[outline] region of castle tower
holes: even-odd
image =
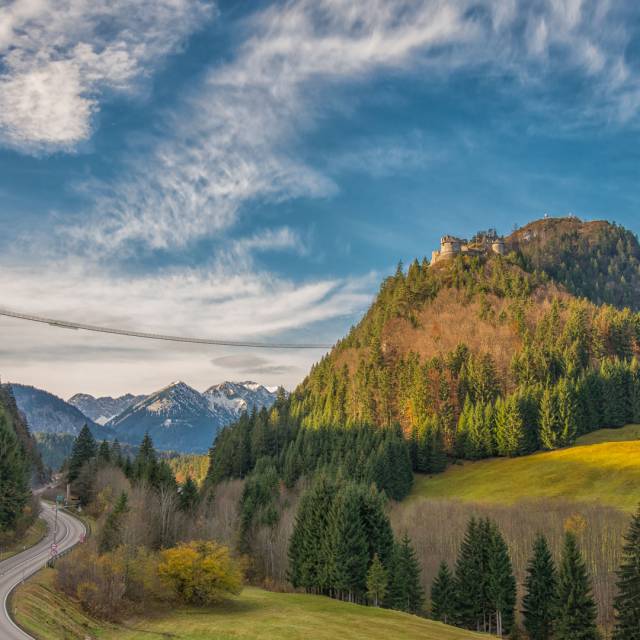
[[[506,252],[504,238],[497,238],[492,241],[491,248],[493,252],[500,255],[504,255]]]
[[[441,238],[441,242],[440,259],[452,257],[460,253],[462,248],[462,241],[459,239],[452,236],[445,236]]]

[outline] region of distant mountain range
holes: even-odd
[[[78,393],[70,398],[67,402],[75,407],[86,416],[98,424],[103,425],[127,409],[132,405],[144,399],[146,395],[136,395],[128,394],[115,398],[107,396],[97,398],[88,394]]]
[[[11,383],[10,385],[18,407],[26,418],[30,432],[65,433],[77,435],[86,423],[97,438],[111,438],[115,436],[113,431],[96,423],[85,415],[78,409],[57,396],[48,392],[32,386]]]
[[[210,387],[203,394],[179,380],[147,396],[127,394],[116,398],[107,396],[97,398],[88,394],[75,394],[67,402],[46,391],[18,384],[11,384],[19,410],[23,412],[32,431],[36,432],[77,435],[84,424],[88,424],[96,438],[112,440],[118,438],[120,442],[138,445],[147,430],[158,449],[185,452],[206,452],[221,428],[233,422],[244,412],[271,406],[276,398],[276,390],[253,382],[226,382]]]

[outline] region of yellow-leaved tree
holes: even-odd
[[[158,571],[161,578],[179,601],[198,606],[204,606],[218,602],[241,591],[243,579],[243,569],[240,561],[232,557],[229,548],[212,541],[191,541],[163,551]]]

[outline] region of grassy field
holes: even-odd
[[[584,437],[574,447],[517,458],[497,458],[451,466],[446,472],[435,476],[417,476],[412,495],[430,498],[455,498],[471,502],[511,504],[524,499],[567,499],[579,501],[594,501],[629,511],[634,510],[640,501],[640,441],[634,437],[640,430],[639,425],[630,425],[622,429],[604,429]]]
[[[335,640],[466,640],[490,638],[486,635],[472,633],[402,613],[339,602],[322,597],[293,594],[274,593],[254,588],[246,588],[238,598],[213,609],[179,609],[149,618],[129,621],[125,626],[99,625],[81,612],[73,603],[56,593],[52,587],[52,570],[45,570],[21,587],[16,596],[18,622],[39,640],[83,640],[88,637],[103,640],[148,640],[177,637],[181,640]]]
[[[599,444],[607,442],[615,442],[640,440],[640,425],[631,424],[621,428],[601,429],[578,438],[576,442],[576,446],[584,445]]]
[[[0,561],[7,559],[20,552],[25,548],[28,548],[38,543],[47,534],[47,526],[45,522],[39,518],[38,518],[18,541],[6,546],[1,546]]]

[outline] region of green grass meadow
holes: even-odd
[[[121,625],[99,624],[81,611],[77,605],[53,589],[53,571],[47,568],[20,588],[14,601],[14,609],[19,623],[39,640],[83,640],[87,638],[103,640],[146,640],[174,638],[183,640],[470,640],[490,637],[448,626],[404,613],[350,604],[319,596],[277,593],[250,587],[245,588],[240,596],[211,609],[178,608],[143,618],[132,619]]]
[[[630,511],[635,510],[640,500],[640,425],[630,425],[620,429],[603,429],[583,437],[573,447],[515,458],[496,458],[453,465],[443,473],[433,476],[417,476],[411,497],[451,498],[480,503],[511,504],[528,499],[563,499],[575,501],[592,501]]]

